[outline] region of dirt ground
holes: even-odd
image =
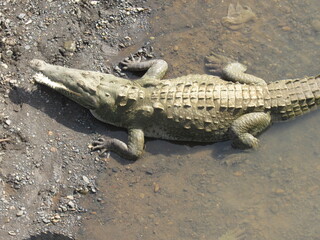
[[[100,159],[97,153],[89,153],[88,144],[95,138],[106,133],[110,128],[94,119],[86,110],[49,89],[35,85],[32,79],[33,72],[28,66],[29,61],[35,57],[56,64],[85,69],[107,72],[111,71],[125,55],[124,49],[139,41],[148,27],[146,19],[152,10],[148,8],[143,0],[130,1],[124,0],[99,1],[79,0],[59,1],[55,0],[2,0],[0,4],[0,144],[0,239],[67,239],[74,236],[81,226],[82,214],[88,211],[78,202],[89,195],[95,196],[99,190],[95,183],[95,174],[109,167]],[[97,201],[102,202],[102,198],[94,197]],[[56,233],[45,235],[44,232]],[[42,233],[39,237],[30,238]]]

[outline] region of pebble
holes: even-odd
[[[63,212],[66,212],[68,210],[67,207],[63,206],[60,206],[60,207]]]
[[[88,184],[90,183],[89,179],[87,178],[89,177],[83,176],[82,178],[85,183]]]
[[[68,195],[66,198],[70,200],[73,200],[74,198],[74,196],[72,195]]]
[[[154,183],[154,192],[156,193],[160,191],[160,185],[158,183]]]
[[[148,175],[153,175],[153,171],[151,170],[146,170],[146,172],[144,172]]]
[[[45,218],[41,220],[46,224],[50,223],[52,221],[46,218]]]
[[[311,21],[311,25],[314,31],[319,32],[320,32],[320,19],[315,19]]]
[[[21,20],[23,20],[25,18],[26,14],[24,13],[20,13],[17,17]]]
[[[9,231],[8,234],[12,236],[16,236],[16,232],[14,231]]]
[[[25,213],[21,210],[17,212],[16,215],[18,217],[20,217]]]
[[[72,201],[70,201],[66,204],[71,208],[74,209],[75,205]]]
[[[11,125],[11,120],[7,119],[6,121],[5,119],[5,122],[8,126]]]
[[[274,189],[273,192],[278,195],[284,195],[285,194],[285,190],[284,190],[280,188],[276,188],[278,189]]]
[[[4,68],[4,69],[8,69],[8,65],[4,63],[0,62],[0,66]]]
[[[67,41],[65,42],[64,43],[64,49],[67,51],[71,52],[75,52],[76,50],[76,42],[74,41]]]

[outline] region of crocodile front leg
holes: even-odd
[[[113,138],[108,138],[102,139],[102,138],[97,141],[95,141],[91,144],[93,145],[92,149],[93,151],[98,150],[102,150],[102,153],[106,151],[111,151],[116,153],[122,157],[131,160],[135,160],[141,156],[143,152],[144,144],[144,134],[142,130],[140,129],[129,129],[128,132],[128,144],[125,143],[117,139]]]
[[[271,122],[271,118],[270,114],[262,112],[255,112],[251,113],[248,113],[240,117],[233,122],[231,128],[231,136],[233,139],[233,146],[241,148],[255,148],[258,146],[259,140],[253,136],[255,136],[260,133],[264,130],[269,126]]]
[[[142,86],[148,87],[146,86],[154,86],[158,84],[159,84],[159,80],[162,79],[166,72],[168,68],[168,66],[167,62],[161,59],[157,59],[146,61],[142,61],[141,63],[139,58],[139,60],[131,59],[133,60],[127,59],[121,62],[124,66],[123,69],[133,71],[146,71],[146,73],[138,80],[135,81]]]

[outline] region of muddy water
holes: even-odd
[[[293,121],[275,124],[260,137],[261,145],[259,149],[254,151],[238,151],[230,148],[230,142],[199,146],[155,140],[151,140],[146,143],[146,153],[143,159],[131,164],[116,158],[112,158],[95,163],[104,166],[104,171],[97,173],[98,193],[87,198],[85,204],[90,211],[83,216],[84,223],[78,235],[83,239],[103,240],[108,239],[216,239],[224,240],[257,239],[261,240],[280,239],[290,240],[311,239],[318,239],[320,235],[320,163],[319,155],[320,112],[314,112]],[[248,65],[248,71],[271,82],[277,79],[300,77],[319,73],[320,45],[320,6],[318,0],[281,0],[260,1],[256,0],[238,1],[249,8],[236,7],[237,1],[223,0],[168,0],[166,1],[149,1],[149,6],[153,9],[152,30],[144,39],[152,41],[156,54],[168,61],[170,67],[167,77],[173,77],[190,73],[206,73],[204,66],[204,58],[213,51],[235,59]]]

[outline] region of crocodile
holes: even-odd
[[[223,67],[221,77],[205,74],[193,74],[171,79],[162,79],[168,68],[167,62],[161,59],[155,59],[147,61],[126,60],[122,62],[124,69],[135,71],[145,71],[144,75],[136,80],[131,80],[104,73],[98,72],[74,69],[50,64],[34,58],[29,65],[37,72],[34,77],[37,83],[43,84],[63,94],[91,111],[94,117],[108,124],[128,129],[128,143],[112,138],[98,139],[92,143],[92,150],[111,151],[126,159],[135,160],[142,155],[144,147],[144,137],[158,138],[169,140],[213,143],[218,141],[233,140],[232,144],[237,147],[246,148],[256,148],[260,142],[256,137],[276,120],[287,120],[303,114],[320,104],[320,76],[281,80],[268,83],[260,78],[246,73],[246,67],[238,62],[230,62]]]

